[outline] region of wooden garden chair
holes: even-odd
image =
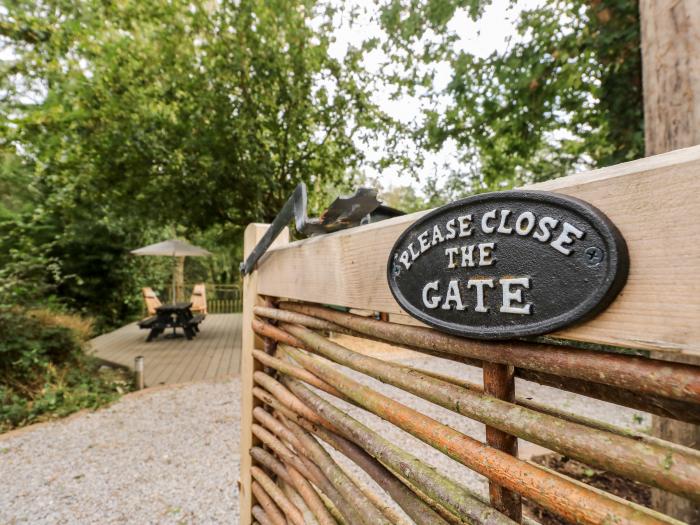
[[[191,296],[190,301],[192,303],[191,312],[197,314],[197,313],[206,315],[207,313],[206,289],[205,284],[201,283],[195,285]]]
[[[142,292],[143,298],[147,308],[148,316],[154,316],[156,313],[156,309],[162,304],[158,298],[153,290],[149,287],[143,287]]]

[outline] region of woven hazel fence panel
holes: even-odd
[[[386,277],[386,263],[395,240],[423,212],[291,243],[286,229],[243,282],[242,409],[240,508],[242,525],[304,523],[361,525],[534,523],[522,513],[523,501],[571,523],[638,524],[680,523],[674,519],[518,457],[518,438],[593,467],[700,503],[700,452],[528,397],[515,385],[535,384],[695,425],[700,424],[700,365],[700,313],[700,228],[700,208],[697,204],[700,146],[552,181],[535,187],[578,197],[601,209],[621,230],[630,251],[630,276],[621,294],[602,314],[540,340],[482,341],[453,336],[421,325],[407,317],[390,292]],[[356,352],[368,340],[410,350],[424,356],[422,367],[411,367],[380,352]],[[247,255],[264,235],[268,225],[252,224],[245,231],[244,251]],[[488,493],[476,491],[473,481],[486,478]],[[432,468],[435,458],[455,468]],[[484,438],[474,439],[474,429],[485,428]],[[455,367],[431,367],[439,361]]]
[[[263,338],[265,350],[254,350],[254,358],[265,367],[255,372],[252,393],[260,405],[253,409],[252,433],[260,441],[250,450],[257,466],[252,468],[253,492],[258,502],[252,513],[259,523],[304,523],[304,511],[310,512],[319,523],[407,523],[387,502],[390,497],[413,522],[421,524],[530,522],[521,515],[521,497],[573,523],[677,523],[673,519],[588,486],[508,453],[508,440],[496,439],[489,446],[354,379],[345,369],[350,369],[411,393],[468,418],[484,423],[496,436],[520,437],[591,466],[700,501],[700,454],[694,450],[562,411],[515,395],[508,401],[485,392],[481,385],[361,354],[330,340],[329,334],[341,334],[381,341],[483,368],[485,376],[493,373],[492,365],[509,368],[519,377],[547,385],[568,385],[568,390],[636,408],[678,414],[695,421],[700,399],[700,368],[641,357],[565,348],[535,343],[484,343],[444,334],[431,329],[383,321],[310,304],[270,301],[267,306],[254,307],[253,331]],[[450,477],[449,472],[436,471],[409,450],[403,450],[343,410],[337,399],[377,415],[490,480],[490,498],[485,498]],[[380,495],[367,490],[325,452],[323,442],[354,462],[384,489]],[[282,480],[293,499],[284,494],[271,479]]]

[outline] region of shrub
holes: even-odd
[[[16,308],[0,308],[0,405],[0,432],[39,420],[66,415],[83,408],[96,408],[113,400],[131,387],[130,379],[124,374],[115,373],[111,374],[101,373],[98,362],[84,353],[83,348],[92,331],[90,321],[73,315],[47,310],[24,310]]]

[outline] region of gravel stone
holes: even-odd
[[[24,432],[0,436],[0,524],[125,524],[238,523],[238,493],[240,413],[240,382],[237,378],[224,382],[206,382],[153,389],[128,395],[110,407],[93,412],[84,412],[64,420],[38,425]]]

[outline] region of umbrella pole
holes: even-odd
[[[177,267],[176,269],[177,260],[174,254],[173,256],[172,276],[171,289],[171,304],[175,304],[176,278],[176,273]]]
[[[175,295],[176,291],[176,279],[177,263],[177,259],[174,252],[173,254],[172,261],[173,261],[172,270],[171,293],[171,304],[176,304],[176,299]],[[177,338],[176,328],[173,324],[172,331],[172,338]]]

